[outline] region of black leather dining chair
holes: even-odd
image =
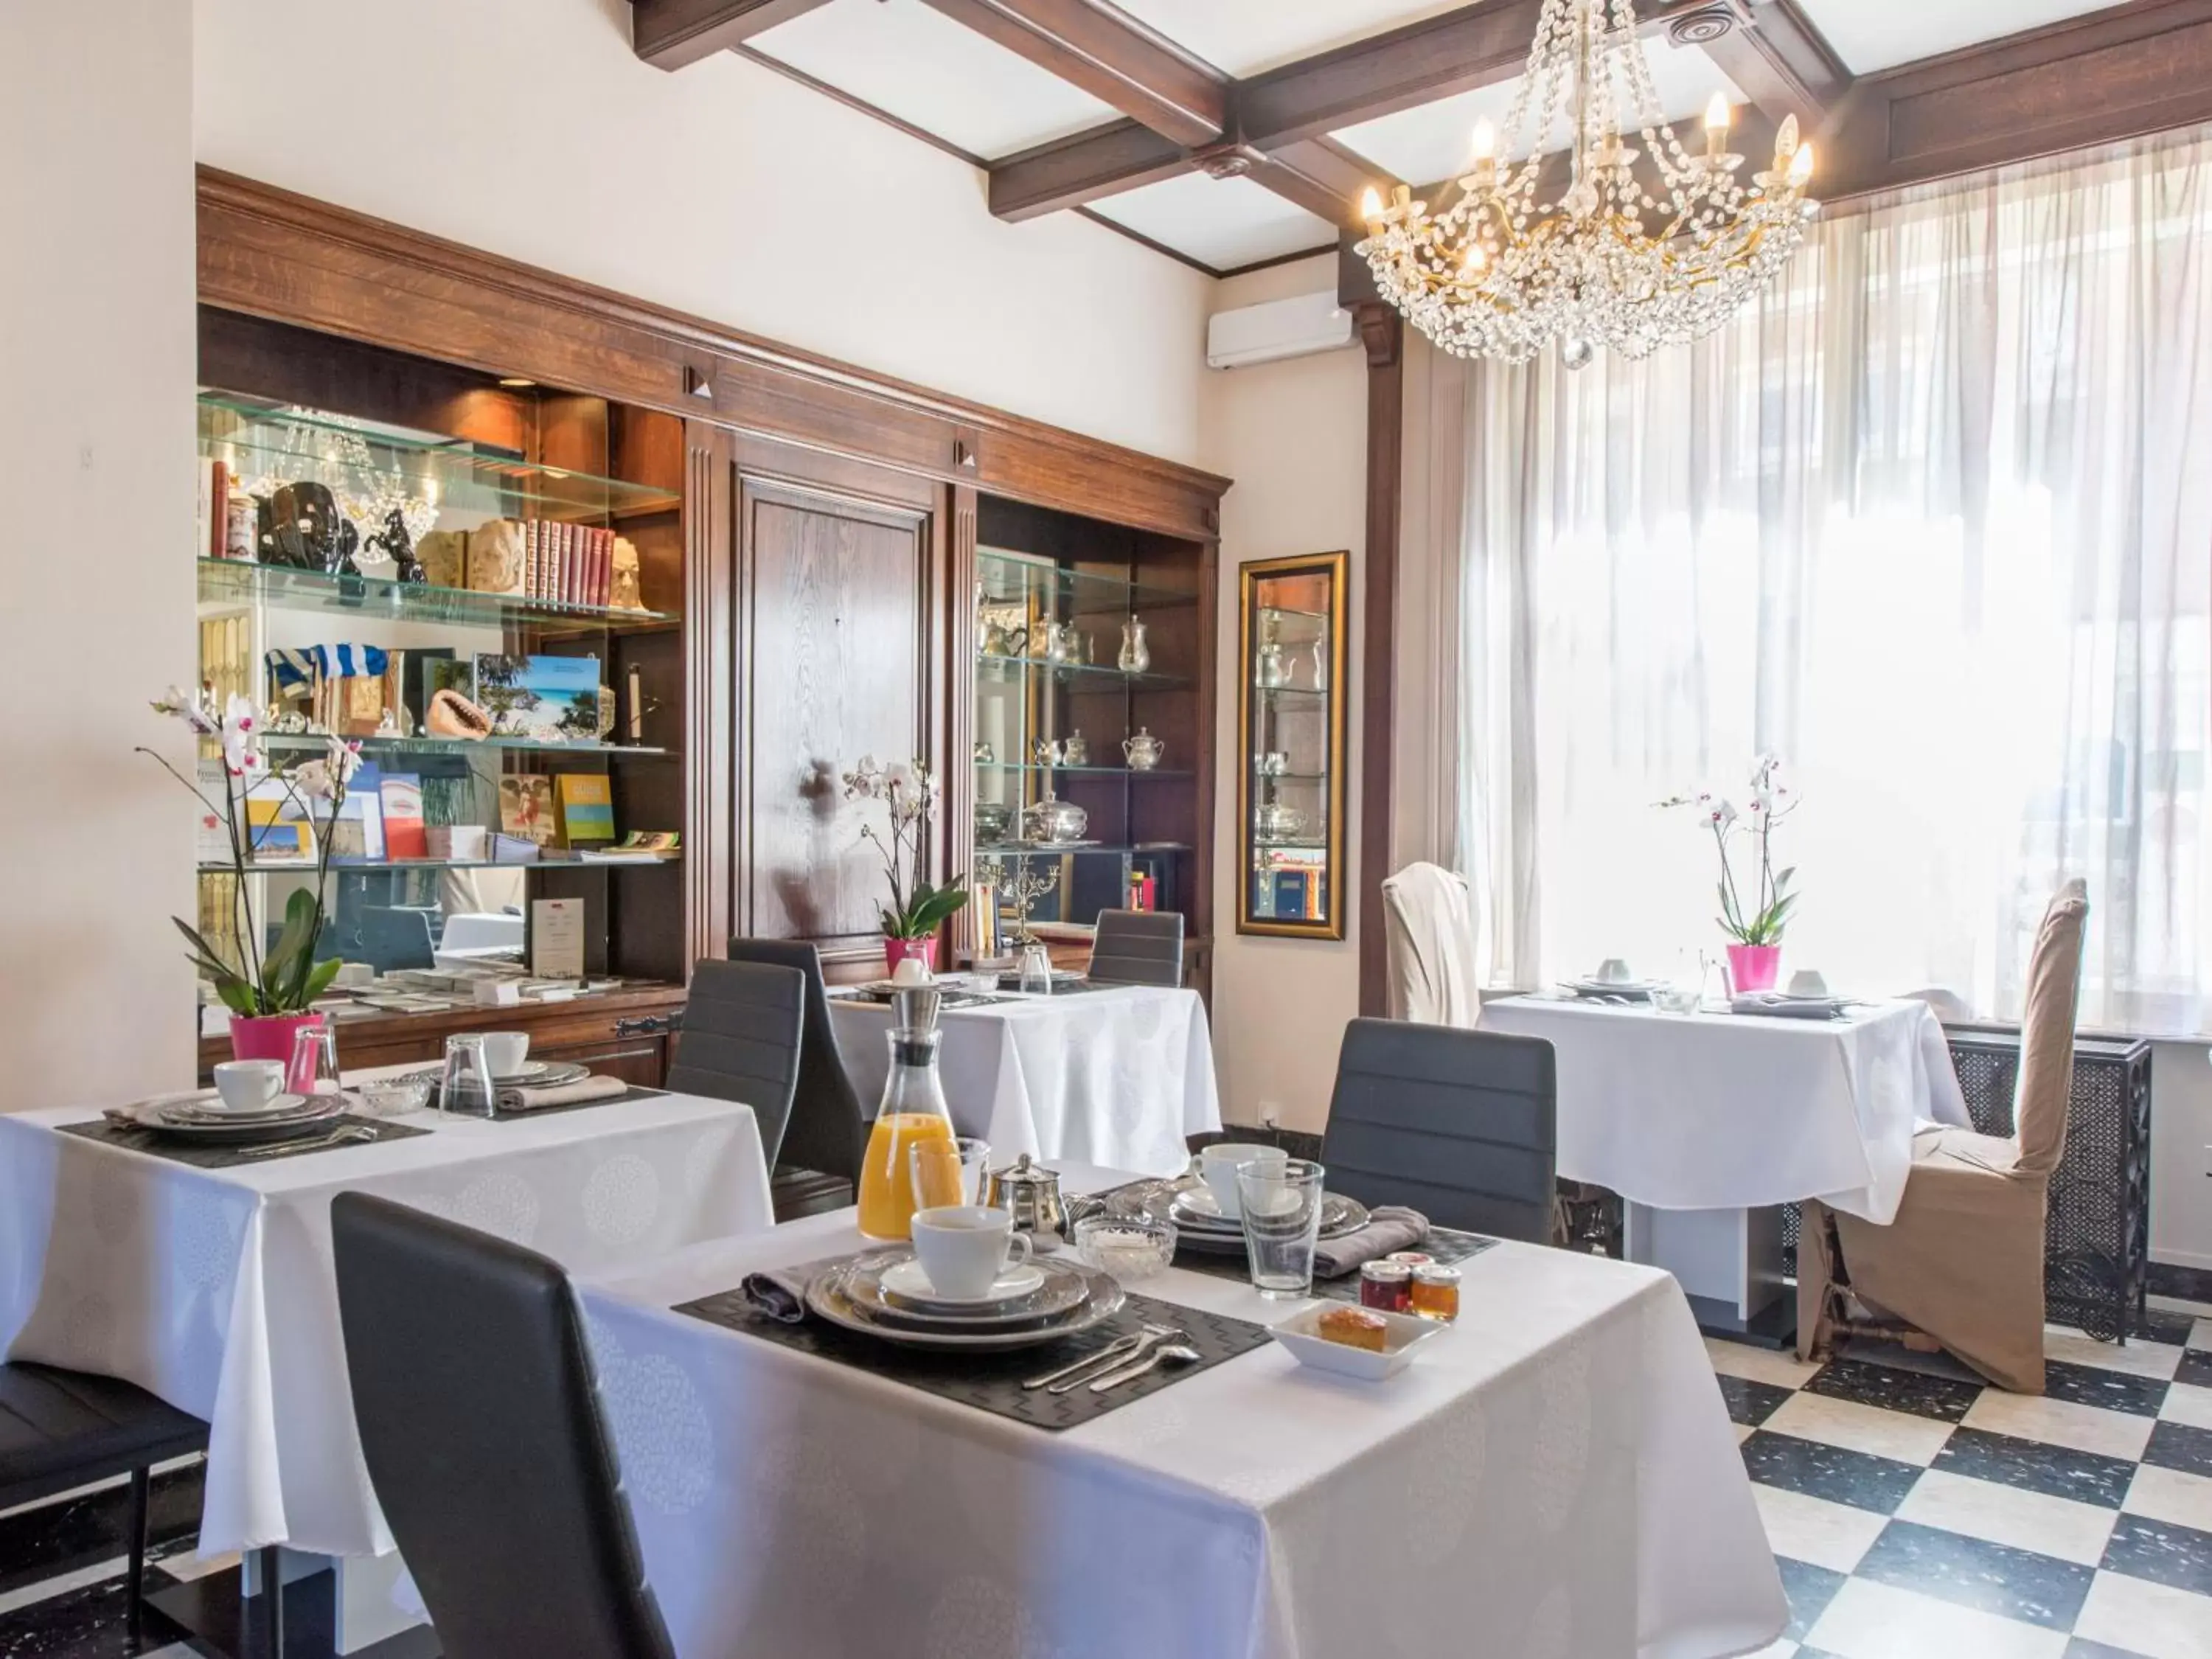
[[[1087,978],[1101,983],[1180,988],[1183,982],[1184,918],[1180,913],[1109,909],[1099,912]]]
[[[508,1242],[364,1193],[340,1192],[331,1206],[339,1307],[356,1421],[375,1495],[422,1597],[446,1659],[543,1659],[554,1654],[595,1659],[673,1659],[673,1649],[644,1572],[610,1436],[601,1414],[579,1310],[562,1270],[550,1260]]]
[[[805,981],[799,1071],[793,1100],[778,1159],[783,1165],[817,1171],[858,1183],[872,1115],[865,1110],[845,1066],[830,1012],[819,953],[815,945],[803,941],[737,937],[729,940],[729,960],[797,969]]]
[[[135,1648],[141,1627],[152,1466],[207,1449],[209,1424],[120,1379],[25,1362],[0,1364],[0,1510],[35,1504],[68,1491],[126,1475],[130,1480],[126,1628]]]
[[[772,1170],[777,1163],[790,1118],[800,1063],[805,994],[805,979],[799,969],[757,963],[705,960],[696,965],[688,993],[682,1030],[665,1082],[671,1091],[744,1103],[754,1111],[766,1161]]]
[[[1551,1239],[1556,1156],[1556,1088],[1553,1045],[1545,1040],[1468,1029],[1356,1018],[1346,1029],[1322,1156],[1328,1187],[1370,1206],[1383,1203],[1412,1206],[1439,1224],[1540,1244]]]

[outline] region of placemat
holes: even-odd
[[[324,1125],[324,1133],[332,1133],[342,1125],[367,1127],[376,1132],[374,1139],[353,1139],[333,1146],[316,1144],[319,1136],[302,1136],[302,1144],[276,1152],[277,1143],[208,1146],[169,1138],[143,1127],[116,1124],[104,1119],[85,1123],[59,1126],[61,1133],[210,1170],[245,1165],[276,1164],[297,1157],[333,1153],[429,1133],[428,1129],[346,1113]]]
[[[1094,981],[1085,976],[1062,978],[1056,976],[1053,981],[1049,995],[1073,994],[1116,988],[1115,982]],[[1002,990],[1020,991],[1020,975],[1014,973],[1000,975],[1000,984]]]
[[[1417,1248],[1440,1265],[1457,1266],[1499,1243],[1497,1238],[1432,1225],[1428,1239]],[[1195,1250],[1179,1245],[1175,1264],[1177,1267],[1219,1278],[1249,1283],[1249,1261],[1242,1255]],[[1361,1274],[1356,1270],[1333,1279],[1315,1279],[1312,1292],[1316,1297],[1349,1303],[1358,1303]]]
[[[888,1380],[1047,1431],[1058,1431],[1085,1423],[1267,1343],[1266,1328],[1247,1320],[1204,1312],[1132,1292],[1115,1316],[1075,1337],[1006,1353],[961,1354],[905,1348],[875,1340],[813,1317],[798,1324],[784,1324],[759,1313],[738,1288],[677,1306],[674,1311],[882,1376]],[[1188,1334],[1182,1340],[1201,1355],[1200,1361],[1156,1370],[1133,1382],[1099,1394],[1084,1386],[1062,1395],[1021,1388],[1022,1382],[1069,1364],[1149,1323],[1172,1326]],[[811,1273],[848,1257],[837,1257],[797,1270]]]

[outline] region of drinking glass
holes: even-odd
[[[1052,965],[1048,948],[1040,943],[1024,946],[1020,960],[1019,989],[1025,994],[1048,995],[1052,990]]]
[[[986,1171],[991,1151],[987,1141],[969,1136],[914,1141],[908,1150],[916,1210],[944,1206],[977,1206],[982,1205]]]
[[[334,1031],[327,1024],[303,1027],[295,1031],[293,1048],[286,1074],[286,1091],[301,1096],[318,1096],[338,1093],[341,1085]]]
[[[1237,1175],[1252,1284],[1267,1299],[1296,1299],[1310,1296],[1326,1174],[1323,1165],[1308,1159],[1258,1160],[1239,1165]]]
[[[447,1036],[444,1047],[444,1066],[440,1091],[440,1109],[447,1113],[489,1118],[495,1114],[496,1091],[482,1033],[465,1033]]]

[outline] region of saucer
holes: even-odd
[[[1038,1267],[1025,1262],[1002,1273],[992,1286],[981,1296],[955,1297],[939,1291],[928,1278],[918,1259],[908,1259],[884,1270],[879,1278],[883,1289],[889,1295],[910,1303],[957,1307],[977,1306],[1006,1302],[1031,1294],[1043,1285],[1044,1275]]]

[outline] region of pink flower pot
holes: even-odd
[[[887,971],[895,973],[900,963],[909,959],[920,961],[925,968],[933,974],[936,967],[937,937],[933,934],[926,938],[910,939],[886,936],[884,945]]]
[[[1737,944],[1727,947],[1731,987],[1735,994],[1742,994],[1772,990],[1778,981],[1782,948],[1779,945],[1753,945]]]
[[[234,1060],[274,1060],[289,1066],[292,1060],[295,1035],[300,1030],[323,1026],[325,1017],[321,1012],[308,1012],[264,1017],[231,1015],[229,1027]]]

